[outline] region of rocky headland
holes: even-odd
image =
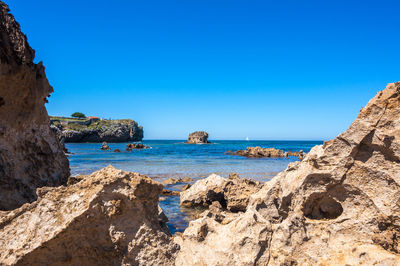
[[[0,210],[9,210],[20,206],[25,203],[37,200],[36,188],[44,186],[58,186],[66,183],[69,175],[69,164],[62,147],[56,136],[49,126],[49,119],[45,106],[48,97],[53,91],[46,77],[45,70],[42,63],[35,64],[33,61],[35,57],[35,52],[29,45],[26,37],[20,30],[20,26],[9,12],[8,6],[0,0],[0,136]]]
[[[143,129],[136,121],[129,119],[114,120],[100,119],[78,119],[72,118],[52,117],[50,121],[52,127],[58,128],[55,131],[59,130],[61,133],[59,139],[67,143],[94,142],[94,143],[109,142],[113,143],[122,142],[131,142],[142,141],[143,137]]]
[[[203,131],[197,131],[190,134],[189,133],[188,139],[186,143],[189,144],[206,144],[210,143],[208,140],[209,135],[207,132]]]
[[[297,157],[301,160],[306,156],[305,152],[301,151],[295,152],[287,151],[289,152],[284,152],[283,150],[272,148],[262,148],[258,146],[256,147],[249,147],[245,150],[232,151],[228,151],[227,153],[233,155],[237,155],[246,157],[251,158],[262,158],[266,157],[275,158],[280,158],[292,156]]]

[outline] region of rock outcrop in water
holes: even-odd
[[[176,261],[177,265],[344,265],[376,264],[387,265],[398,265],[400,256],[400,82],[389,85],[368,103],[346,132],[342,133],[335,139],[313,148],[303,161],[290,164],[287,169],[265,184],[259,192],[252,196],[245,213],[222,221],[208,216],[191,222],[182,236],[175,239],[182,246]]]
[[[69,163],[55,134],[50,128],[48,116],[45,107],[46,98],[54,91],[46,77],[42,63],[37,64],[33,63],[35,52],[29,45],[26,37],[20,30],[20,26],[9,12],[7,5],[0,1],[0,137],[0,210],[8,210],[16,208],[27,202],[32,202],[37,198],[35,188],[45,186],[56,186],[66,183],[69,175]]]
[[[136,173],[123,172],[110,166],[83,178],[76,183],[67,187],[62,186],[57,188],[43,188],[38,190],[39,197],[37,201],[10,212],[0,213],[0,265],[6,265],[106,265],[173,265],[177,246],[171,242],[170,234],[165,224],[167,220],[158,205],[158,196],[163,186],[147,177]]]
[[[209,136],[207,132],[203,131],[198,131],[194,132],[189,135],[187,143],[190,144],[205,144],[210,143],[208,140],[208,138]]]
[[[52,117],[51,124],[59,129],[62,133],[63,140],[67,143],[73,143],[90,142],[94,143],[107,142],[115,143],[119,142],[140,141],[143,139],[143,129],[137,122],[130,119],[113,120],[101,119],[88,119],[86,120],[70,118],[62,118]]]
[[[297,157],[301,160],[305,157],[305,153],[303,151],[295,152],[284,152],[283,150],[272,148],[263,148],[256,146],[258,147],[249,147],[248,146],[246,150],[239,150],[235,152],[229,152],[229,154],[233,155],[237,155],[244,156],[250,158],[261,158],[265,157],[276,158],[280,158],[284,157],[293,156]]]

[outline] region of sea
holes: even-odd
[[[169,178],[182,178],[189,177],[193,179],[193,183],[214,173],[227,178],[230,173],[238,173],[240,177],[248,178],[262,182],[267,182],[278,173],[286,169],[289,163],[299,160],[295,157],[283,158],[249,158],[228,154],[227,151],[235,151],[257,146],[265,148],[275,148],[285,151],[300,151],[309,152],[312,147],[322,144],[322,141],[257,141],[211,140],[212,144],[185,144],[183,140],[143,140],[143,144],[152,147],[148,149],[125,151],[126,143],[107,143],[112,150],[104,151],[100,149],[102,143],[67,143],[66,147],[70,153],[69,158],[72,176],[89,174],[111,164],[118,169],[144,174],[160,182]],[[179,206],[179,196],[161,196],[159,203],[169,220],[168,225],[171,233],[183,232],[193,217],[194,211]],[[178,183],[171,185],[165,185],[166,189],[180,191],[185,184]],[[112,151],[119,148],[120,153]]]

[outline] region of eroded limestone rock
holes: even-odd
[[[192,222],[181,237],[174,240],[182,246],[176,261],[177,265],[326,265],[358,265],[363,264],[398,265],[400,258],[400,94],[400,82],[389,85],[369,102],[346,132],[321,146],[314,147],[302,162],[291,163],[286,170],[265,184],[261,190],[252,196],[245,213],[224,222],[219,221],[213,217],[205,216]]]
[[[180,205],[187,207],[197,207],[195,206],[207,207],[216,201],[224,208],[232,212],[245,211],[251,195],[257,192],[261,189],[261,183],[252,180],[241,178],[236,174],[230,174],[228,179],[222,177],[215,174],[213,174],[206,178],[198,181],[191,186],[183,190],[180,195]]]
[[[46,77],[42,63],[37,64],[33,63],[35,52],[29,45],[26,37],[20,30],[20,26],[9,12],[8,6],[0,0],[0,210],[10,210],[18,207],[27,202],[33,202],[36,198],[36,188],[44,186],[57,186],[66,183],[69,175],[69,164],[62,147],[49,125],[49,119],[45,106],[48,97],[53,91]]]
[[[51,264],[64,265],[173,265],[174,257],[178,247],[172,243],[169,232],[165,224],[167,219],[158,205],[158,196],[163,186],[147,177],[139,174],[121,171],[109,166],[86,177],[68,187],[44,188],[38,190],[38,200],[13,211],[0,213],[0,265],[47,265]]]
[[[190,134],[189,135],[187,143],[190,144],[205,144],[210,143],[208,140],[209,135],[208,134],[207,132],[203,131],[197,131]]]

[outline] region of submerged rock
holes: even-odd
[[[50,128],[48,115],[45,106],[48,97],[53,91],[46,77],[45,70],[42,63],[34,64],[35,51],[28,44],[26,36],[20,30],[20,26],[9,12],[8,6],[0,0],[0,75],[1,79],[0,86],[0,210],[10,210],[18,207],[25,203],[37,200],[36,188],[44,186],[57,186],[66,183],[69,175],[69,164],[62,147],[55,134]]]
[[[321,146],[314,147],[302,162],[291,163],[286,170],[267,182],[260,191],[251,197],[246,212],[223,222],[206,216],[191,222],[181,237],[175,239],[180,244],[181,249],[176,260],[176,265],[316,265],[320,264],[341,265],[349,264],[354,265],[366,264],[397,265],[400,260],[400,93],[400,82],[389,85],[369,102],[346,132]]]
[[[16,210],[4,213],[0,217],[0,265],[47,265],[51,264],[64,265],[173,265],[174,257],[178,247],[171,242],[170,234],[166,226],[167,219],[158,205],[158,196],[162,189],[162,185],[143,175],[121,171],[109,166],[86,177],[80,181],[67,187],[62,186],[57,188],[43,188],[38,190],[39,198],[33,203],[27,204]]]
[[[205,144],[210,143],[208,140],[209,135],[208,134],[207,132],[203,131],[197,131],[192,133],[191,133],[188,138],[188,141],[185,143],[192,144]]]

